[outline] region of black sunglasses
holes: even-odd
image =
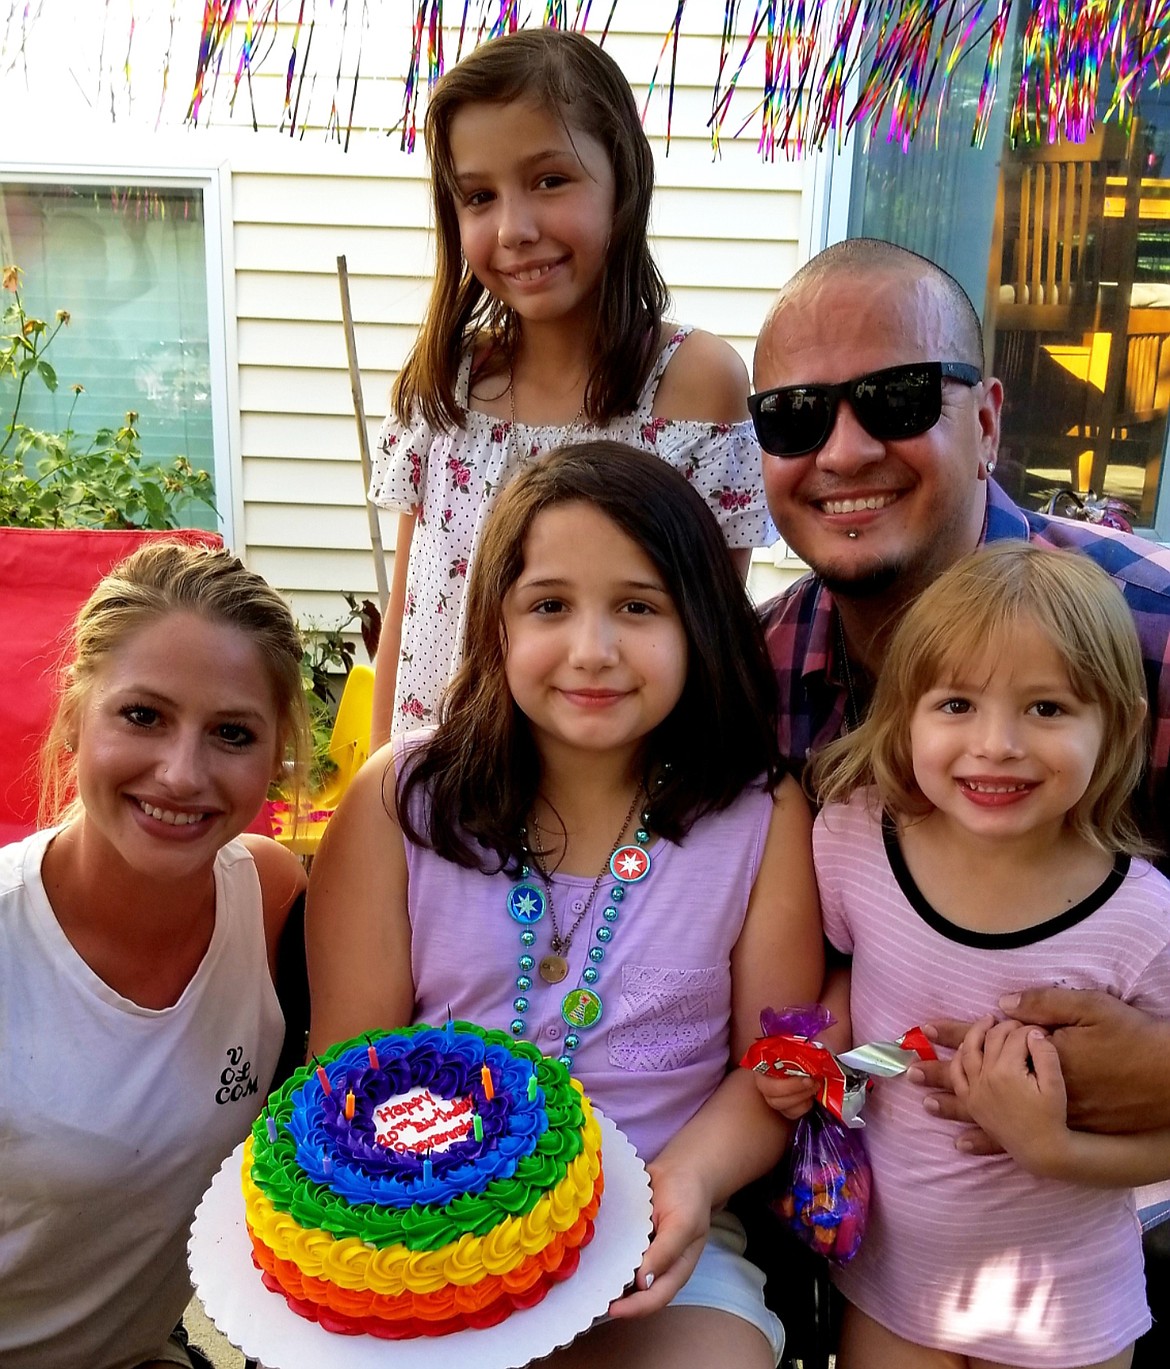
[[[942,406],[942,382],[945,377],[973,387],[983,379],[979,368],[965,363],[931,361],[894,366],[836,384],[806,384],[772,389],[749,395],[748,402],[759,446],[767,453],[780,457],[798,457],[820,450],[831,434],[841,399],[846,398],[858,422],[870,436],[882,441],[910,438],[926,432],[938,422]]]

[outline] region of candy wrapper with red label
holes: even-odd
[[[745,1053],[740,1065],[760,1073],[805,1076],[818,1082],[817,1103],[798,1121],[786,1167],[784,1193],[772,1207],[801,1240],[833,1262],[843,1265],[856,1254],[866,1228],[872,1174],[858,1129],[865,1126],[860,1114],[872,1076],[891,1077],[904,1071],[916,1059],[935,1059],[933,1048],[919,1027],[913,1028],[896,1042],[870,1043],[836,1056],[814,1038],[835,1020],[822,1004],[775,1011],[766,1008],[761,1014],[762,1037]]]
[[[761,1025],[764,1035],[749,1047],[739,1064],[758,1073],[808,1077],[818,1083],[817,1102],[849,1128],[864,1127],[861,1113],[872,1076],[887,1078],[904,1072],[916,1059],[935,1060],[934,1048],[919,1027],[912,1028],[895,1042],[868,1043],[836,1056],[814,1037],[836,1020],[824,1005],[817,1004],[776,1011],[765,1009],[761,1012]]]
[[[798,1120],[785,1172],[784,1191],[771,1207],[800,1240],[834,1263],[845,1264],[857,1253],[866,1227],[871,1187],[871,1172],[860,1133],[852,1130],[816,1104]]]

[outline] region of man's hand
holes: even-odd
[[[921,1060],[910,1067],[907,1076],[910,1081],[934,1091],[927,1094],[923,1101],[924,1108],[933,1114],[966,1125],[966,1129],[956,1133],[956,1148],[970,1153],[984,1155],[1002,1153],[1002,1147],[976,1125],[966,1102],[955,1096],[952,1083],[951,1060],[947,1058],[933,1061]],[[956,1051],[961,1046],[974,1024],[966,1021],[942,1020],[924,1024],[925,1034],[937,1046]]]
[[[1068,1124],[1075,1129],[1116,1134],[1170,1127],[1170,1021],[1156,1019],[1104,992],[1056,988],[1037,988],[1001,998],[999,1008],[1016,1020],[1049,1028],[1058,1052],[1068,1097]]]
[[[1048,1028],[1059,1056],[1068,1099],[1068,1125],[1074,1129],[1111,1134],[1125,1134],[1170,1127],[1170,1021],[1155,1018],[1103,992],[1057,988],[1035,988],[1001,998],[999,1008],[1017,1021]],[[970,1126],[972,1119],[966,1106],[951,1091],[948,1061],[916,1063],[907,1074],[912,1081],[935,1091],[924,1098],[924,1106],[935,1114]],[[940,1047],[958,1049],[971,1025],[963,1022],[941,1021],[924,1025],[928,1036]],[[975,1126],[960,1134],[956,1145],[979,1154],[995,1153],[999,1148]]]

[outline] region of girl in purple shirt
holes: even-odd
[[[806,801],[776,764],[772,677],[759,629],[713,516],[686,479],[655,458],[612,440],[563,448],[526,469],[506,490],[490,518],[471,580],[464,663],[447,692],[436,731],[372,758],[332,821],[314,870],[308,931],[315,1048],[364,1030],[454,1015],[527,1038],[568,1064],[587,1092],[632,1140],[652,1175],[654,1235],[629,1294],[611,1306],[610,1319],[554,1358],[557,1365],[774,1366],[782,1349],[783,1331],[762,1303],[760,1275],[742,1258],[742,1232],[721,1207],[730,1194],[777,1162],[785,1130],[735,1061],[757,1034],[761,1007],[808,1000],[821,987],[822,959]]]

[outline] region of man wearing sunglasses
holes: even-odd
[[[861,720],[893,629],[913,599],[944,570],[987,540],[1027,539],[1089,555],[1114,577],[1135,614],[1150,692],[1152,745],[1143,819],[1151,837],[1170,856],[1170,551],[1153,542],[1018,509],[992,478],[998,452],[1003,386],[984,374],[980,320],[960,284],[932,263],[887,242],[859,239],[832,246],[795,273],[768,313],[757,344],[750,408],[761,448],[769,508],[781,535],[813,572],[761,610],[780,690],[780,748],[798,772],[810,754]],[[1085,1129],[1118,1132],[1170,1126],[1170,1023],[1159,1022],[1102,994],[1040,988],[1025,993],[1011,1014],[1054,1029],[1068,1086],[1071,1118]],[[1165,1324],[1140,1342],[1134,1366],[1164,1362]],[[1151,1305],[1167,1320],[1165,1256],[1151,1266]],[[932,1094],[930,1105],[943,1115],[966,1121],[952,1095]],[[920,1081],[945,1089],[945,1077],[926,1066]],[[943,1042],[956,1046],[962,1032],[952,1027]]]
[[[782,536],[813,572],[761,610],[780,689],[780,750],[796,768],[863,714],[891,633],[908,605],[943,571],[987,540],[1024,538],[1086,554],[1110,571],[1134,612],[1146,662],[1153,727],[1146,824],[1157,844],[1170,854],[1170,668],[1170,550],[1144,539],[1019,509],[992,479],[999,443],[1002,385],[983,371],[983,340],[978,316],[959,283],[929,261],[890,243],[859,238],[832,246],[801,268],[781,292],[768,315],[757,343],[750,409],[761,448],[769,508]]]

